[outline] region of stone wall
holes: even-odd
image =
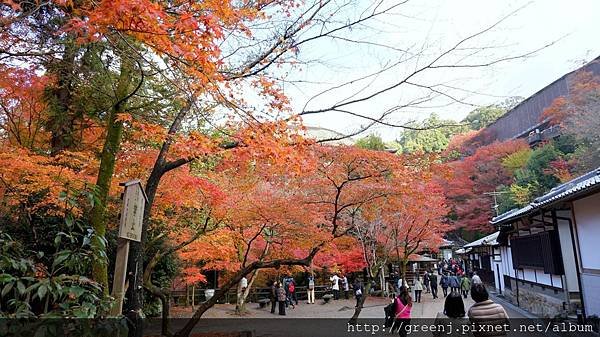
[[[568,310],[564,304],[565,303],[564,290],[534,284],[529,282],[519,282],[518,288],[519,292],[519,306],[523,309],[539,317],[552,318],[558,315],[566,315]],[[517,303],[517,287],[515,279],[511,279],[511,289],[505,288],[503,292],[504,298],[516,305]]]

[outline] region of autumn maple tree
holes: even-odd
[[[128,265],[128,287],[124,313],[132,318],[133,335],[140,335],[145,296],[159,297],[163,305],[163,317],[168,324],[170,290],[152,277],[166,259],[178,259],[185,267],[178,273],[189,283],[204,281],[201,272],[209,268],[225,271],[223,284],[212,299],[202,304],[178,335],[187,336],[200,317],[246,275],[252,283],[260,271],[297,266],[330,267],[350,271],[373,265],[360,250],[362,223],[390,228],[404,223],[413,210],[402,201],[417,205],[427,201],[439,207],[411,222],[419,228],[433,224],[444,204],[433,196],[441,193],[421,164],[390,153],[345,146],[335,147],[321,146],[306,138],[300,116],[335,111],[369,120],[354,133],[359,134],[375,124],[412,128],[386,121],[392,112],[428,102],[437,87],[417,83],[418,75],[455,67],[476,68],[507,60],[494,58],[488,63],[469,63],[463,48],[488,29],[464,37],[402,77],[372,92],[361,90],[345,101],[294,111],[282,87],[303,64],[302,51],[315,41],[335,39],[358,45],[365,41],[343,38],[355,26],[363,27],[383,16],[392,15],[402,3],[372,3],[348,19],[337,20],[346,11],[347,3],[293,0],[156,2],[151,0],[30,2],[9,0],[2,2],[0,24],[0,202],[2,225],[0,237],[13,261],[26,261],[23,270],[12,270],[2,279],[0,303],[4,309],[11,299],[10,315],[39,316],[53,313],[70,317],[103,317],[112,303],[109,293],[110,269],[121,203],[119,182],[141,178],[148,200],[144,212],[141,243],[131,243]],[[422,88],[423,97],[392,108],[373,118],[351,111],[363,103],[401,87]],[[404,51],[395,65],[358,78],[361,83],[404,64]],[[351,80],[317,96],[350,86]],[[403,248],[403,252],[417,251],[419,245]],[[245,294],[240,294],[238,306],[242,310]],[[454,185],[454,199],[463,197]],[[418,176],[428,183],[414,185]],[[394,233],[406,235],[404,225]],[[453,64],[452,59],[461,59],[468,63]],[[163,325],[163,334],[169,334],[169,325]],[[417,242],[433,240],[428,234]]]
[[[444,176],[445,169],[435,163],[434,157],[406,156],[399,160],[403,166],[408,168],[410,173],[396,176],[389,176],[386,185],[387,191],[377,203],[371,204],[360,211],[354,223],[352,234],[360,243],[368,277],[364,296],[354,312],[351,321],[356,321],[362,309],[362,305],[368,296],[371,288],[371,283],[383,279],[383,272],[387,264],[394,260],[401,264],[403,279],[409,258],[422,251],[437,247],[444,235],[450,228],[446,222],[448,210],[442,187],[433,172],[438,174],[438,178]]]
[[[493,199],[489,193],[494,192],[500,186],[510,185],[513,180],[513,175],[503,164],[503,159],[521,150],[529,148],[524,140],[510,140],[503,142],[495,142],[491,144],[475,148],[473,153],[446,163],[451,173],[450,178],[445,181],[445,189],[454,218],[454,222],[457,227],[462,227],[472,230],[479,230],[484,231],[489,230],[489,220],[494,216]],[[448,150],[452,151],[453,147]]]

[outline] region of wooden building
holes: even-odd
[[[600,168],[589,173],[558,186],[521,209],[516,209],[498,216],[490,222],[499,229],[498,241],[500,253],[499,271],[495,270],[502,281],[499,285],[506,298],[527,310],[538,315],[548,317],[582,314],[583,316],[600,315],[600,254],[598,248],[600,241]]]

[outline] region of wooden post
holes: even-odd
[[[193,284],[192,287],[192,294],[191,305],[192,311],[196,310],[194,309],[195,303],[195,284]]]
[[[117,252],[115,264],[115,270],[113,282],[112,297],[116,298],[110,314],[113,317],[118,316],[121,314],[123,306],[123,299],[125,292],[125,286],[128,256],[130,243],[128,239],[118,238],[117,241]]]
[[[125,292],[126,277],[130,240],[140,241],[144,209],[147,198],[141,184],[140,180],[133,180],[128,182],[119,184],[125,188],[123,195],[123,206],[120,219],[120,224],[117,245],[117,250],[113,283],[112,295],[116,300],[110,312],[110,316],[115,317],[121,315],[123,306],[123,299]]]

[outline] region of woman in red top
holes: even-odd
[[[412,299],[409,293],[407,288],[403,286],[400,289],[400,293],[395,300],[395,314],[396,312],[394,327],[393,325],[392,332],[397,328],[400,336],[406,336],[407,334],[406,326],[410,324],[411,311],[412,307]]]

